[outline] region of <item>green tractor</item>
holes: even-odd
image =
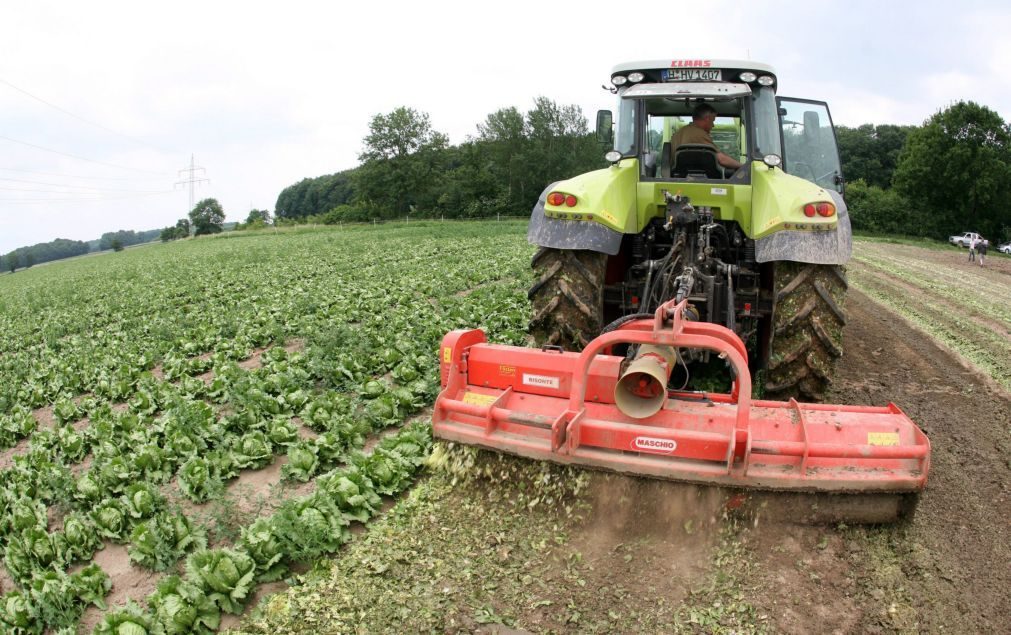
[[[539,344],[578,350],[599,334],[654,311],[664,301],[688,299],[697,319],[730,327],[747,345],[752,373],[761,371],[759,389],[766,398],[820,401],[830,383],[835,363],[842,353],[843,305],[847,286],[844,268],[852,253],[851,233],[834,130],[826,103],[776,96],[777,78],[771,66],[751,62],[703,59],[625,63],[614,68],[609,89],[618,99],[617,118],[609,111],[597,112],[597,137],[614,148],[605,156],[611,166],[549,185],[533,210],[527,238],[539,248],[531,261],[537,277],[528,294],[535,310],[530,329]],[[698,136],[678,133],[706,111],[712,145],[683,142]],[[680,351],[684,377],[710,360],[708,351]]]

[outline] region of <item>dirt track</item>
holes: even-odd
[[[751,585],[751,602],[768,610],[778,631],[797,632],[940,631],[965,633],[1006,632],[1011,621],[1011,584],[1009,514],[1011,399],[930,339],[855,290],[848,299],[847,347],[830,400],[842,403],[883,405],[892,400],[926,431],[932,442],[932,466],[927,490],[921,499],[915,518],[906,526],[882,528],[822,529],[807,527],[763,527],[741,534],[758,566],[758,579]]]

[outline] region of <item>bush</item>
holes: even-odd
[[[345,204],[334,207],[322,216],[324,224],[333,225],[345,222],[368,222],[370,219],[368,212],[360,207],[355,207]]]
[[[891,234],[921,236],[930,236],[936,233],[936,228],[931,222],[923,222],[922,216],[916,213],[907,199],[894,190],[885,190],[876,186],[869,186],[861,179],[847,185],[846,200],[853,230],[880,234]]]

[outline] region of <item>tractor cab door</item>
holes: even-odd
[[[810,181],[824,188],[842,192],[844,183],[834,129],[827,104],[823,102],[790,98],[777,97],[782,138],[784,170],[788,173]]]

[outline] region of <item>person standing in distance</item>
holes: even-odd
[[[971,236],[969,244],[969,250],[968,261],[973,262],[975,258],[976,249],[977,245],[977,239],[975,236]]]

